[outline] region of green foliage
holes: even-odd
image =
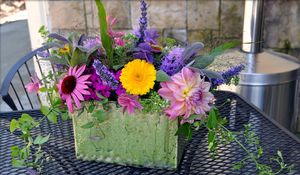
[[[22,147],[16,146],[12,146],[11,149],[12,165],[15,167],[32,167],[40,170],[42,161],[41,159],[43,154],[41,150],[41,146],[46,142],[47,142],[50,136],[50,135],[44,137],[40,135],[36,136],[34,140],[32,136],[31,135],[31,130],[39,126],[40,122],[41,121],[35,121],[30,115],[26,114],[22,114],[22,115],[18,120],[14,119],[11,121],[10,126],[10,131],[13,132],[16,130],[22,131],[22,135],[20,136],[24,142],[24,146]],[[32,156],[36,158],[33,161],[30,157]],[[34,151],[32,153],[32,146]]]
[[[109,66],[112,66],[113,52],[111,39],[109,35],[108,34],[108,27],[106,19],[106,12],[103,3],[100,1],[102,0],[95,0],[97,6],[98,12],[98,16],[100,27],[101,41],[104,48],[106,52],[108,58]]]
[[[164,38],[164,45],[166,45],[166,47],[171,48],[175,46],[176,46],[177,43],[175,39],[171,38]]]
[[[175,135],[183,134],[187,139],[187,140],[191,140],[192,138],[192,125],[189,123],[185,123],[181,125],[180,125],[178,129],[178,130]]]
[[[151,91],[147,97],[148,98],[140,98],[139,101],[142,106],[143,106],[143,110],[141,110],[145,113],[149,113],[162,112],[162,110],[168,106],[169,104],[166,100],[162,99],[159,94],[155,91]]]
[[[53,38],[48,37],[48,36],[50,33],[48,29],[43,25],[39,28],[38,32],[44,40],[44,42],[49,43],[53,41]]]
[[[156,81],[159,82],[164,82],[170,80],[170,79],[169,75],[164,72],[165,71],[160,70],[156,72]]]
[[[203,69],[210,65],[214,60],[216,56],[220,55],[226,51],[227,50],[231,48],[233,48],[239,45],[240,45],[240,41],[233,41],[224,44],[218,47],[217,47],[211,51],[208,55],[202,56],[198,56],[196,57],[192,66],[196,68]]]
[[[87,53],[84,52],[77,47],[76,47],[73,52],[70,60],[70,65],[73,67],[77,65],[80,65],[87,62]]]

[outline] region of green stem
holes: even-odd
[[[253,155],[253,154],[250,153],[246,148],[240,141],[235,138],[237,137],[234,137],[234,140],[237,144],[238,142],[238,144],[249,156],[255,163],[257,167],[260,165],[256,159]],[[227,128],[220,124],[218,125],[223,129],[228,132],[232,132],[231,131],[227,129]]]

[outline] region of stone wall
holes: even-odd
[[[202,41],[207,47],[213,47],[222,42],[234,39],[241,39],[243,23],[244,0],[148,0],[149,7],[148,12],[149,26],[158,28],[160,33],[164,36],[174,37],[181,41],[185,42]],[[265,11],[264,46],[267,48],[274,48],[283,52],[287,52],[299,57],[300,53],[300,1],[296,0],[275,0],[265,0]],[[55,32],[64,33],[75,30],[89,34],[97,34],[99,26],[97,15],[97,10],[94,1],[88,0],[79,0],[75,1],[48,1],[49,11],[49,24],[51,30]],[[139,0],[102,0],[105,4],[108,15],[118,18],[119,23],[114,27],[118,30],[129,31],[138,26],[138,19],[140,15],[139,4]]]

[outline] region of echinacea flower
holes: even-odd
[[[59,83],[57,86],[59,90],[59,93],[62,99],[66,101],[68,109],[72,114],[74,110],[73,107],[73,100],[79,110],[81,107],[80,101],[84,101],[84,99],[83,95],[90,95],[90,93],[88,90],[88,86],[86,85],[90,84],[90,82],[86,80],[91,76],[89,75],[82,75],[85,70],[86,66],[85,65],[80,67],[75,66],[74,68],[72,67],[69,68],[68,73]]]
[[[128,93],[135,95],[143,95],[149,92],[154,86],[154,82],[156,79],[156,71],[153,65],[153,64],[147,62],[144,60],[136,59],[126,64],[122,70],[122,72],[120,78],[121,83]]]
[[[168,115],[170,119],[175,119],[180,116],[183,116],[183,119],[188,121],[190,114],[205,114],[205,112],[209,111],[211,107],[210,104],[214,101],[214,96],[209,91],[210,87],[210,83],[203,80],[198,72],[194,72],[190,69],[185,67],[180,72],[176,74],[171,77],[171,81],[161,83],[162,88],[158,90],[159,95],[166,99],[170,101],[170,105],[165,111],[167,115]]]
[[[125,93],[124,93],[118,96],[118,103],[123,109],[123,114],[127,109],[127,111],[129,114],[133,114],[135,109],[136,108],[141,109],[143,108],[139,102],[138,101],[138,96],[133,95],[129,95]]]
[[[32,82],[27,84],[25,87],[27,92],[31,93],[33,92],[37,93],[41,84],[41,83],[37,75],[35,73],[32,77],[31,75],[31,80]]]

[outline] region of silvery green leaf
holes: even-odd
[[[52,33],[48,35],[48,37],[56,39],[64,42],[65,43],[69,43],[70,41],[64,37],[56,33]]]
[[[203,48],[204,46],[204,44],[200,42],[196,42],[190,45],[191,46],[186,47],[183,53],[182,54],[182,59],[183,59],[185,63],[189,63],[191,61],[191,57],[199,52],[199,50]]]

